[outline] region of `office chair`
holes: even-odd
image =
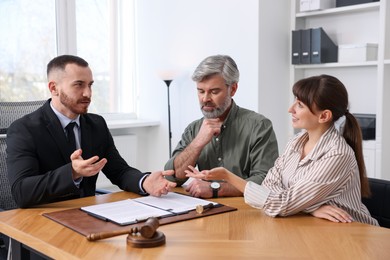
[[[15,120],[20,118],[25,115],[34,111],[43,105],[47,100],[40,100],[38,101],[10,102],[0,102],[0,181],[0,209],[6,210],[16,208],[16,204],[13,199],[11,193],[10,189],[10,185],[8,181],[6,163],[6,141],[5,143],[7,129],[11,124]]]
[[[32,101],[12,102],[0,102],[0,134],[5,134],[7,129],[13,121],[20,118],[25,115],[30,113],[36,110],[44,104],[47,100],[40,100],[36,101]]]
[[[3,136],[0,136],[0,209],[7,210],[12,209],[17,207],[12,197],[11,192],[10,186],[7,175],[6,160],[6,148],[5,135],[1,135]]]
[[[40,100],[38,101],[12,102],[0,102],[0,210],[8,210],[13,209],[18,207],[13,199],[11,192],[11,189],[7,175],[6,158],[6,133],[8,128],[11,124],[15,120],[20,118],[25,115],[34,111],[43,105],[47,100]],[[2,245],[6,248],[8,238],[0,233],[0,238],[4,241],[0,241],[0,245],[2,242],[6,245]]]
[[[370,198],[363,198],[362,201],[366,206],[370,212],[371,216],[378,220],[380,226],[383,227],[390,228],[390,181],[381,179],[368,178],[371,191],[372,195]]]

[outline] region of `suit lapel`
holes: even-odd
[[[50,106],[50,100],[44,104],[43,109],[44,120],[46,121],[46,127],[57,146],[66,162],[71,162],[70,157],[71,153],[73,153],[69,147],[64,131],[61,124],[59,120],[55,114],[52,110]]]

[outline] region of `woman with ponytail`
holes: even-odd
[[[293,92],[295,99],[289,110],[292,116],[292,124],[294,128],[304,129],[288,143],[284,153],[277,159],[261,185],[244,180],[222,167],[206,170],[199,172],[191,166],[186,172],[188,177],[200,178],[207,180],[225,180],[244,193],[245,202],[253,207],[261,209],[268,215],[273,217],[294,215],[301,212],[310,214],[316,217],[344,223],[355,221],[375,225],[379,225],[361,201],[361,197],[368,197],[370,193],[363,157],[362,146],[362,136],[360,128],[356,119],[348,110],[348,94],[346,88],[337,78],[327,75],[319,75],[300,80],[293,85]],[[343,126],[339,128],[335,127],[343,120]]]

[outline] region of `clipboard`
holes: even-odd
[[[185,214],[192,210],[195,210],[197,205],[205,206],[210,204],[214,207],[218,206],[218,203],[174,192],[171,192],[161,197],[148,196],[131,199],[127,199],[111,202],[82,207],[81,209],[89,214],[100,219],[113,222],[120,225],[126,225],[138,223],[146,220],[151,217],[162,218],[181,214]]]
[[[134,199],[125,199],[118,201],[112,202],[94,205],[80,208],[81,210],[94,217],[106,221],[110,221],[120,225],[124,226],[137,223],[144,221],[150,217],[162,218],[174,215],[175,214],[170,211],[147,205],[138,202]]]
[[[139,222],[126,225],[119,225],[113,222],[92,216],[79,208],[73,208],[75,209],[70,209],[59,211],[43,213],[42,215],[86,237],[92,234],[100,232],[106,232],[124,230],[130,230],[135,227],[140,227],[144,222]],[[159,219],[159,226],[198,218],[200,218],[218,214],[225,213],[237,210],[237,208],[232,207],[221,204],[219,204],[209,209],[201,214],[198,214],[195,210],[191,210],[185,213],[164,217]]]

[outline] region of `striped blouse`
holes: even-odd
[[[333,205],[343,209],[351,215],[355,221],[374,225],[378,225],[377,221],[371,217],[369,212],[365,206],[361,201],[361,193],[359,172],[354,152],[345,140],[333,126],[324,133],[314,148],[306,157],[301,160],[301,156],[304,145],[308,139],[307,131],[303,131],[291,140],[287,145],[285,152],[276,160],[274,165],[269,171],[261,186],[250,181],[246,185],[244,193],[245,202],[253,207],[262,209],[266,214],[273,217],[278,216],[286,216],[295,214],[301,212],[309,213],[314,211],[324,204]]]

